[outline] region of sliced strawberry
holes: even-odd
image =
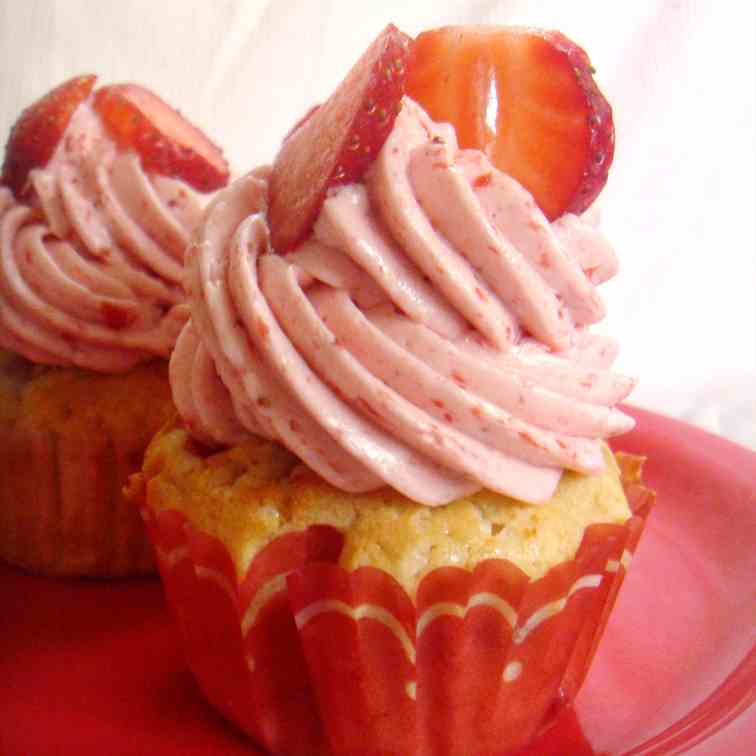
[[[512,176],[530,191],[545,214],[552,220],[567,212],[581,213],[597,196],[605,184],[614,153],[614,132],[611,108],[593,80],[594,71],[585,52],[561,33],[518,28],[474,27],[446,27],[421,33],[415,42],[407,76],[407,94],[421,104],[433,119],[454,124],[461,147],[482,149],[498,167]]]
[[[197,128],[155,94],[145,88],[135,84],[119,84],[104,87],[95,93],[94,105],[111,137],[123,148],[132,148],[139,154],[145,170],[166,176],[180,178],[201,192],[215,191],[228,183],[229,167],[221,151]]]
[[[377,155],[391,130],[403,98],[405,76],[411,39],[390,24],[369,47],[329,99],[320,107],[310,112],[284,142],[274,162],[269,189],[269,217],[274,247],[280,254],[292,249],[310,230],[329,188],[358,180]]]
[[[97,77],[93,75],[82,75],[66,81],[24,110],[12,128],[6,147],[6,152],[2,172],[2,180],[19,199],[26,191],[28,174],[32,169],[44,167],[51,158],[76,108],[89,97]]]

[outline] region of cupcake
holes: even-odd
[[[554,721],[582,684],[653,498],[640,481],[640,460],[613,456],[605,441],[634,424],[616,405],[630,393],[635,381],[611,371],[615,345],[590,329],[605,313],[595,287],[616,272],[616,257],[587,209],[606,181],[613,150],[611,110],[594,83],[586,53],[558,33],[506,28],[443,28],[410,39],[390,25],[371,45],[330,98],[308,114],[285,140],[272,166],[256,169],[221,192],[211,204],[188,255],[186,281],[191,311],[170,361],[171,386],[179,415],[155,437],[129,490],[146,521],[169,603],[177,616],[187,659],[207,699],[270,754],[487,756],[514,753]],[[502,109],[492,126],[485,96],[494,81]]]
[[[148,440],[173,414],[166,362],[188,315],[182,283],[184,251],[204,209],[196,192],[210,192],[226,184],[229,171],[220,152],[202,134],[154,94],[135,84],[110,85],[94,91],[95,76],[80,76],[62,84],[23,112],[8,138],[0,191],[0,459],[0,559],[42,574],[65,576],[123,576],[154,571],[153,557],[140,520],[121,493],[129,475],[139,469]]]

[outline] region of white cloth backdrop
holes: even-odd
[[[237,175],[273,157],[282,134],[313,103],[325,97],[368,43],[389,20],[411,34],[430,27],[457,23],[512,23],[558,28],[586,48],[598,72],[597,79],[614,106],[617,140],[614,168],[600,202],[604,226],[621,257],[621,275],[603,289],[610,313],[604,328],[621,341],[620,369],[640,376],[633,403],[696,423],[756,449],[756,274],[754,114],[756,21],[753,2],[707,0],[562,1],[472,0],[211,0],[0,0],[0,140],[5,138],[20,109],[72,74],[99,73],[102,82],[133,80],[145,84],[179,107],[223,146]]]

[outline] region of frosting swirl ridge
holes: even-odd
[[[604,467],[600,440],[629,429],[634,422],[614,406],[632,390],[633,380],[610,372],[615,346],[588,330],[605,312],[594,287],[616,271],[614,252],[596,228],[582,218],[567,216],[550,225],[525,189],[492,166],[481,152],[460,150],[451,127],[433,123],[416,103],[406,98],[393,130],[363,182],[331,190],[309,239],[285,257],[271,250],[266,216],[267,174],[263,168],[240,179],[213,202],[190,255],[186,274],[193,316],[180,337],[170,367],[176,405],[193,433],[209,443],[232,444],[250,431],[280,441],[329,482],[347,491],[368,491],[387,484],[415,500],[435,506],[483,487],[526,501],[545,501],[552,493],[564,468],[593,474]]]

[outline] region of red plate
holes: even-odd
[[[756,747],[756,665],[756,454],[682,423],[636,409],[638,428],[618,442],[618,448],[647,455],[646,480],[659,496],[591,672],[575,708],[527,752],[529,756],[559,754],[573,756],[695,753],[709,756],[754,754]],[[5,756],[46,756],[52,753],[169,756],[259,754],[204,702],[176,647],[173,625],[156,579],[111,583],[51,581],[0,567],[0,755]]]

